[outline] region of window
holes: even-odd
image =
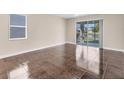
[[[14,40],[27,39],[27,17],[23,15],[11,14],[9,16],[10,20],[9,25],[9,40]]]

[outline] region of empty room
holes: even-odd
[[[0,41],[1,45],[0,46],[0,79],[124,79],[124,14],[0,14],[0,37],[1,37]]]

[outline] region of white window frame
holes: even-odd
[[[12,25],[10,25],[10,14],[9,17],[9,40],[22,40],[27,39],[27,16],[26,15],[16,14],[17,15],[24,16],[25,18],[25,26]],[[22,28],[20,27],[25,28],[25,37],[23,38],[10,38],[10,28],[13,27],[17,27]]]

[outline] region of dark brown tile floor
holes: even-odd
[[[109,79],[120,79],[124,78],[124,53],[107,50],[100,49],[96,48],[89,47],[89,48],[81,46],[78,46],[70,44],[66,44],[64,45],[58,46],[41,50],[27,53],[11,57],[5,58],[0,60],[0,79],[98,79],[102,78]]]

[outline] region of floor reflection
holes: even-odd
[[[90,47],[78,45],[76,47],[76,61],[77,65],[81,67],[94,73],[99,75],[100,71],[99,70],[100,66],[99,68],[100,64],[100,49],[99,48],[91,47]]]
[[[8,78],[11,79],[25,79],[29,78],[29,74],[28,69],[29,69],[27,64],[29,63],[27,62],[26,62],[22,64],[19,64],[19,66],[12,70],[8,73]]]

